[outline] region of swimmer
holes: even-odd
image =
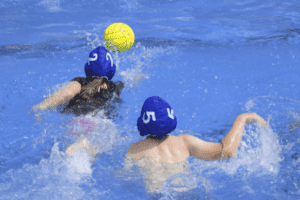
[[[142,108],[141,115],[136,122],[141,136],[146,136],[146,139],[131,145],[127,152],[126,157],[131,159],[138,160],[145,158],[149,161],[156,161],[166,163],[177,163],[186,160],[190,155],[200,159],[211,160],[227,159],[236,155],[242,136],[245,124],[254,121],[258,121],[263,127],[267,125],[266,121],[255,113],[245,113],[238,116],[235,121],[229,132],[220,143],[207,142],[191,135],[185,134],[178,136],[173,136],[169,134],[176,129],[177,120],[170,105],[158,96],[153,96],[146,100]]]
[[[267,125],[266,121],[254,113],[247,113],[239,115],[235,121],[229,132],[220,143],[207,142],[191,135],[185,134],[178,136],[173,136],[169,134],[176,129],[177,119],[170,105],[158,96],[154,96],[147,99],[144,103],[140,116],[137,121],[137,126],[141,136],[146,136],[146,139],[133,144],[128,148],[125,161],[125,168],[129,168],[136,164],[140,167],[140,171],[146,178],[146,185],[148,192],[161,192],[163,183],[175,174],[185,174],[185,176],[192,176],[189,168],[188,157],[191,156],[205,160],[212,160],[227,159],[236,155],[242,136],[245,124],[255,120],[262,125]],[[181,192],[197,187],[197,183],[190,181],[184,182],[182,178],[172,180],[171,184],[174,190]],[[186,179],[194,180],[189,178]]]
[[[62,109],[62,113],[73,113],[77,115],[86,114],[98,108],[103,108],[109,111],[115,106],[104,104],[113,98],[115,102],[121,102],[119,96],[124,87],[124,82],[119,82],[115,83],[111,80],[115,74],[116,66],[113,61],[111,54],[103,47],[99,46],[99,47],[93,50],[89,55],[88,61],[85,65],[85,70],[86,78],[82,77],[78,77],[71,80],[70,84],[68,87],[57,92],[39,104],[34,106],[33,111],[38,109],[43,110],[61,105],[68,102],[68,104]],[[115,92],[116,96],[114,97]]]

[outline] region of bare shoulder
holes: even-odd
[[[175,136],[171,135],[168,137],[168,140],[173,143],[176,143],[177,145],[181,144],[185,144],[184,135]]]
[[[136,152],[137,144],[138,143],[134,143],[130,145],[127,151],[127,155],[134,154]]]
[[[194,136],[186,134],[181,134],[183,135],[178,136],[179,139],[183,141],[183,142],[187,144],[192,141],[197,140],[203,141],[202,140]]]
[[[177,137],[177,139],[181,141],[187,148],[192,144],[195,142],[200,143],[202,142],[202,140],[198,138],[191,135],[185,134],[183,134]]]
[[[126,156],[127,158],[136,159],[138,160],[142,158],[143,156],[144,158],[144,150],[141,144],[141,142],[139,142],[131,144],[127,151]]]
[[[140,154],[143,153],[145,149],[144,150],[145,146],[143,141],[141,141],[136,143],[131,144],[127,151],[127,155],[128,155],[132,157],[136,157]]]

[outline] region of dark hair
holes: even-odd
[[[161,137],[153,135],[150,135],[146,137],[149,138],[150,138],[161,142],[168,138],[169,135],[168,135]]]
[[[92,78],[94,79],[87,78],[88,81],[92,81],[87,85],[82,87],[81,91],[74,98],[70,100],[67,106],[63,109],[62,113],[72,113],[78,116],[82,114],[89,114],[87,113],[97,110],[95,109],[100,109],[104,110],[104,114],[109,118],[112,118],[116,116],[119,116],[117,112],[118,110],[117,106],[124,102],[122,100],[119,95],[124,88],[124,82],[118,81],[115,83],[104,78]],[[107,89],[100,89],[100,92],[98,92],[98,88],[104,83],[108,84],[107,85]]]

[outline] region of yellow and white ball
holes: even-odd
[[[135,38],[134,33],[130,27],[126,24],[122,23],[114,23],[107,27],[107,28],[104,33],[103,38],[104,41],[106,42],[105,45],[108,50],[112,49],[112,51],[113,51],[117,50],[114,48],[116,47],[118,52],[123,52],[130,49],[133,46]]]

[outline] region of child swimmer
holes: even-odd
[[[218,160],[222,158],[230,158],[235,155],[240,144],[245,124],[253,121],[257,121],[262,125],[266,126],[267,125],[266,121],[255,113],[245,113],[238,116],[229,132],[220,143],[207,142],[193,136],[185,134],[178,136],[169,135],[169,133],[176,129],[177,119],[174,115],[170,105],[159,97],[155,96],[147,99],[142,107],[141,116],[138,118],[137,125],[141,136],[146,136],[146,139],[137,143],[132,144],[129,148],[126,155],[128,157],[138,160],[145,157],[151,160],[154,159],[160,162],[165,162],[172,163],[184,161],[189,156],[193,156],[200,159],[209,160]]]
[[[57,106],[69,102],[62,111],[62,113],[74,113],[75,115],[86,114],[98,108],[102,108],[108,112],[115,107],[106,103],[113,98],[115,102],[121,102],[119,96],[124,87],[124,82],[119,82],[115,83],[111,80],[115,74],[116,66],[113,61],[111,54],[103,47],[99,46],[99,47],[93,50],[89,55],[88,61],[85,65],[85,70],[86,78],[80,77],[75,78],[71,80],[71,85],[68,87],[57,92],[39,104],[34,106],[33,111],[38,109],[43,110]],[[110,115],[107,112],[106,115]],[[115,92],[116,96],[114,97]]]

